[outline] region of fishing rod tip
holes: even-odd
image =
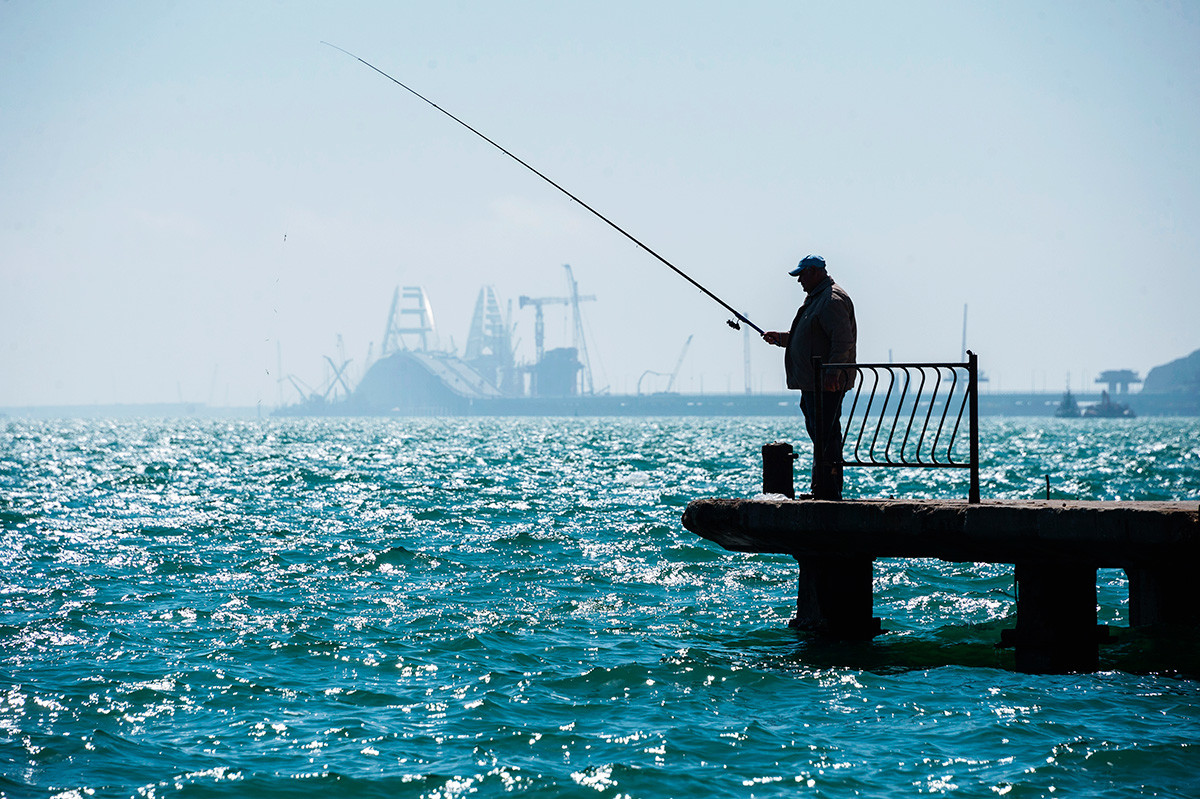
[[[357,59],[358,57],[352,53],[337,45],[325,40],[320,40],[321,44],[328,46],[345,54],[352,57]]]

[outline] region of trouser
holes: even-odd
[[[841,405],[845,392],[822,392],[820,419],[817,413],[817,397],[815,391],[801,391],[800,404],[807,430],[814,447],[814,455],[811,482],[812,494],[815,499],[841,500],[842,496],[843,481],[842,472],[842,432],[840,422]],[[822,452],[816,451],[819,444]]]

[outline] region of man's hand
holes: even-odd
[[[822,383],[822,390],[826,392],[836,392],[845,391],[851,388],[849,384],[851,379],[848,370],[838,370],[824,373]]]
[[[771,331],[763,333],[762,338],[767,343],[775,346],[786,347],[790,338],[790,332]]]

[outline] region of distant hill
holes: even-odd
[[[1196,350],[1189,355],[1166,364],[1152,368],[1145,379],[1142,388],[1143,394],[1179,394],[1200,395],[1200,350]]]

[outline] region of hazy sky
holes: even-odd
[[[743,340],[720,307],[550,186],[375,73],[320,41],[337,43],[426,94],[554,178],[767,329],[786,329],[803,293],[786,271],[807,252],[821,253],[857,305],[860,360],[945,360],[959,357],[964,303],[969,305],[969,340],[996,390],[1077,388],[1108,367],[1145,371],[1200,347],[1200,4],[1172,2],[671,2],[110,2],[5,1],[0,14],[0,405],[178,401],[270,406],[297,396],[276,369],[318,386],[341,337],[358,370],[372,341],[378,349],[394,287],[421,284],[431,298],[443,344],[463,350],[477,293],[485,282],[513,304],[521,350],[532,356],[533,313],[514,307],[518,295],[564,295],[566,262],[596,302],[584,305],[596,386],[631,393],[645,370],[671,371],[689,334],[694,334],[677,387],[708,391],[743,390]],[[752,342],[754,388],[782,389],[782,350]],[[557,308],[547,315],[547,347],[568,344],[566,316]]]

